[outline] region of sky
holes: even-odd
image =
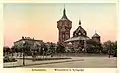
[[[56,43],[58,41],[58,37],[57,20],[58,22],[61,18],[63,14],[64,4],[48,4],[42,3],[44,4],[36,3],[38,4],[33,3],[29,4],[23,3],[25,4],[20,4],[16,3],[18,4],[4,4],[3,14],[4,24],[4,45],[7,46],[12,46],[14,42],[22,38],[22,36],[34,38],[38,40],[42,40],[45,42],[52,42]],[[76,30],[79,25],[79,18],[81,21],[81,26],[87,31],[87,35],[91,38],[93,34],[94,36],[95,30],[101,37],[101,42],[104,42],[108,40],[114,41],[117,40],[117,19],[116,4],[112,3],[77,3],[73,4],[65,4],[66,14],[68,18],[68,19],[72,21],[72,28],[70,32],[71,32],[71,38],[73,35],[73,31]]]

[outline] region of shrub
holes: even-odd
[[[7,56],[5,56],[3,60],[4,64],[6,62],[15,62],[18,61],[14,58],[11,58]]]

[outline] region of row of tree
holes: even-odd
[[[107,41],[102,44],[92,40],[87,41],[88,45],[87,46],[87,52],[90,53],[102,53],[111,55],[116,56],[117,56],[117,41],[113,42],[109,40],[110,41]]]
[[[95,53],[99,54],[99,53],[112,55],[116,57],[117,55],[117,41],[113,42],[109,40],[105,42],[102,44],[93,40],[88,40],[87,43],[86,50],[83,52],[90,53]],[[60,45],[58,45],[58,50],[57,48],[58,52],[59,53],[64,53],[66,49],[64,46]],[[67,51],[71,52],[80,52],[84,50],[79,50],[75,51],[77,50],[75,48],[71,48],[71,49]]]
[[[5,54],[16,53],[23,53],[24,51],[25,55],[30,55],[34,54],[39,55],[48,54],[55,53],[55,49],[56,51],[55,46],[52,42],[49,46],[49,47],[48,49],[48,45],[44,44],[46,43],[40,45],[36,44],[35,46],[32,44],[28,42],[25,43],[21,45],[15,45],[10,48],[11,47],[5,46],[3,48],[4,56]]]
[[[40,55],[47,54],[45,55],[49,54],[62,53],[64,53],[66,49],[63,45],[59,44],[58,43],[57,48],[52,42],[49,46],[51,47],[47,48],[49,47],[45,44],[40,45],[42,46],[38,45],[37,44],[35,48],[34,48],[30,45],[32,44],[26,43],[25,42],[24,46],[12,46],[11,48],[7,47],[3,47],[3,50],[4,54],[7,53],[12,53],[17,52],[15,53],[22,52],[20,53],[25,52],[27,56],[28,55],[32,55],[32,52],[36,52],[34,51],[38,52],[35,54]],[[116,56],[117,56],[117,41],[113,42],[111,41],[107,41],[102,44],[92,40],[88,40],[90,41],[87,41],[86,52],[89,53],[99,53],[110,54]],[[73,47],[71,51],[75,51],[75,50]]]

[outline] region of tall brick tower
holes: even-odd
[[[58,21],[57,22],[57,27],[59,32],[58,37],[59,42],[58,40],[58,42],[62,44],[64,44],[64,41],[70,38],[70,31],[72,27],[72,21],[69,20],[66,15],[66,11],[64,7],[63,14],[62,18]]]

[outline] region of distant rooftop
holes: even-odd
[[[95,33],[92,37],[100,37],[96,32]]]
[[[34,38],[26,37],[21,37],[23,38],[19,40],[14,42],[15,43],[19,42],[20,41],[26,40],[35,41],[43,42],[43,40],[35,40]]]

